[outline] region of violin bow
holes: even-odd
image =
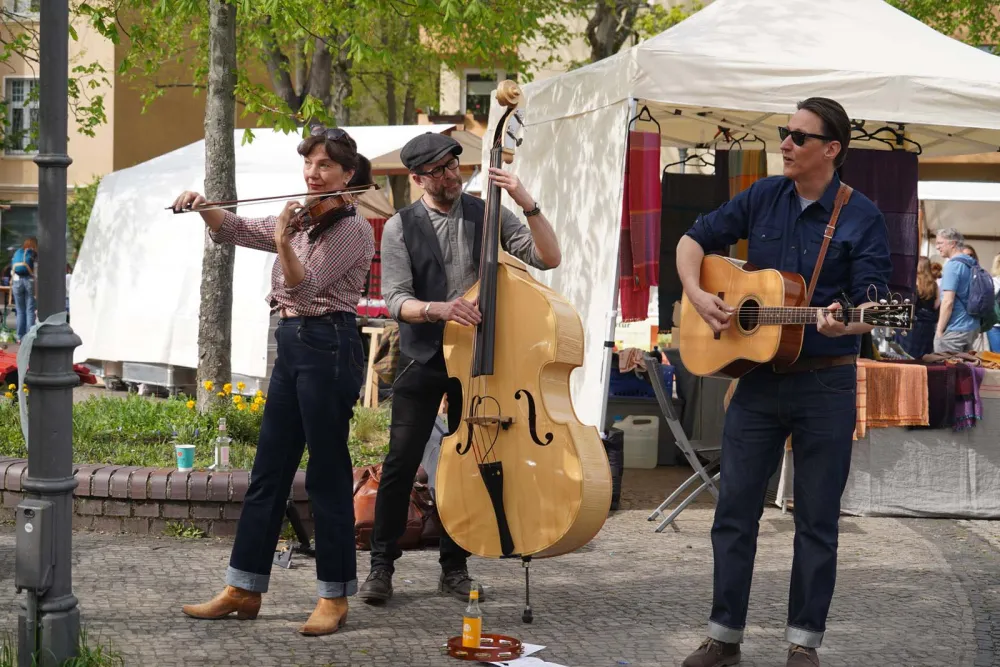
[[[373,188],[379,190],[379,185],[375,183],[334,191],[320,192],[316,193],[310,192],[298,194],[261,197],[226,201],[208,202],[197,208],[189,208],[177,211],[171,205],[164,208],[170,210],[176,214],[205,211],[231,207],[240,204],[254,204],[293,199],[299,197],[312,197],[348,194],[361,194]]]

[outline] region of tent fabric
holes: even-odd
[[[844,105],[849,115],[871,133],[887,125],[906,130],[903,146],[914,150],[917,141],[925,155],[954,155],[995,151],[1000,144],[1000,59],[942,35],[880,0],[843,0],[818,10],[812,0],[719,0],[658,36],[597,63],[523,86],[524,141],[511,168],[521,179],[554,224],[563,249],[563,264],[553,272],[532,274],[567,297],[585,324],[585,365],[573,374],[573,400],[583,422],[598,426],[605,406],[602,353],[614,311],[626,128],[635,111],[634,101],[647,106],[660,126],[663,146],[690,147],[712,144],[721,126],[758,137],[772,154],[779,148],[777,128],[785,123],[798,102],[811,96],[833,97]],[[485,137],[492,138],[503,109],[493,99]],[[851,149],[889,149],[883,142],[852,140]],[[486,164],[491,141],[484,141],[483,160]]]
[[[880,0],[845,0],[825,6],[819,13],[813,0],[718,0],[665,32],[603,61],[525,87],[531,124],[579,115],[634,97],[647,102],[669,144],[684,146],[711,142],[720,124],[757,133],[774,151],[778,144],[777,127],[784,124],[797,102],[813,95],[835,98],[871,132],[888,122],[905,124],[907,136],[919,142],[928,156],[993,151],[1000,145],[1000,58],[943,35]],[[873,148],[888,148],[877,142],[867,142]]]
[[[102,178],[73,275],[70,295],[74,330],[84,342],[74,352],[74,361],[98,360],[154,363],[196,368],[201,278],[205,224],[197,213],[176,215],[165,208],[184,190],[204,191],[204,141],[202,140]],[[270,287],[270,271],[276,254],[237,247],[233,279],[232,371],[249,377],[266,377],[269,312],[265,299]],[[241,198],[277,196],[304,192],[301,157],[296,151],[300,136],[269,130],[256,132],[252,143],[242,144],[242,129],[235,133],[237,194]],[[369,160],[398,150],[412,137],[428,131],[443,132],[455,126],[440,125],[345,127]],[[283,201],[238,207],[238,214],[253,216],[279,212]],[[380,209],[392,209],[380,190],[363,195]],[[381,307],[378,302],[361,306]],[[367,212],[376,220],[383,217]]]

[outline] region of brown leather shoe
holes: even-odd
[[[789,648],[786,667],[820,667],[820,663],[816,649],[804,647],[795,644],[791,644]]]
[[[319,636],[333,634],[346,623],[348,608],[347,597],[338,598],[319,598],[317,605],[308,620],[299,630],[302,635],[309,636]]]
[[[720,667],[736,665],[740,662],[741,656],[739,643],[725,643],[709,638],[700,645],[698,649],[686,658],[681,667]]]
[[[184,605],[182,609],[183,613],[193,618],[213,620],[225,617],[236,611],[238,620],[252,620],[257,617],[261,603],[261,594],[227,585],[223,591],[209,602],[192,605]]]

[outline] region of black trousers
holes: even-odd
[[[432,432],[442,397],[455,388],[448,376],[441,352],[425,365],[400,354],[397,376],[393,388],[389,451],[383,463],[381,478],[376,500],[371,548],[371,569],[384,568],[394,572],[394,561],[403,554],[397,543],[404,532],[413,483],[427,444]],[[464,568],[469,554],[444,533],[441,538],[439,561],[444,573]],[[461,404],[456,393],[453,401],[449,396],[449,425],[453,428],[461,414]]]

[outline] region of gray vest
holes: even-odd
[[[448,295],[446,275],[441,247],[424,205],[419,200],[400,210],[404,243],[407,249],[411,266],[414,296],[421,301],[445,301]],[[400,351],[408,357],[424,364],[428,363],[442,348],[444,322],[434,322],[413,324],[399,321]],[[462,212],[466,237],[477,272],[479,267],[485,209],[485,202],[478,198],[462,193]]]

